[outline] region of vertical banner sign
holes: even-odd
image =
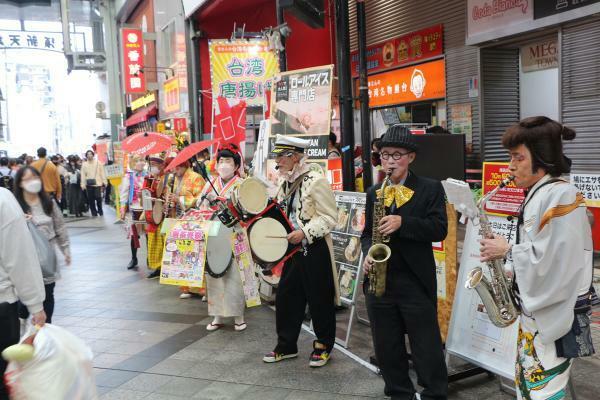
[[[163,91],[164,95],[163,108],[167,114],[172,114],[177,113],[181,110],[180,103],[180,86],[179,77],[175,77],[168,80],[163,83]]]
[[[525,197],[524,190],[515,186],[513,181],[508,186],[498,191],[485,205],[485,212],[496,215],[511,215],[515,216],[519,214],[519,209]],[[510,175],[509,168],[509,163],[503,162],[483,162],[483,175],[482,189],[483,195],[494,189],[505,179]]]
[[[267,164],[267,177],[274,176],[274,159],[270,152],[274,145],[276,134],[295,136],[310,140],[310,144],[307,153],[309,162],[317,164],[325,175],[328,169],[327,158],[327,146],[331,123],[331,102],[333,66],[329,65],[281,73],[276,78],[272,89],[270,118],[271,124],[269,151],[270,159]]]
[[[353,303],[355,299],[358,282],[359,273],[362,263],[360,237],[365,226],[365,217],[366,193],[350,192],[335,192],[335,196],[338,209],[338,222],[331,233],[334,252],[334,257],[338,274],[341,300],[348,303]]]
[[[142,70],[144,66],[143,51],[143,40],[142,31],[138,29],[122,28],[121,33],[123,56],[123,72],[125,91],[127,93],[146,93],[146,84],[144,74]]]
[[[213,108],[217,98],[222,97],[226,99],[236,99],[245,101],[248,106],[263,106],[265,93],[270,90],[272,77],[279,72],[278,59],[274,53],[268,49],[268,41],[232,40],[209,40],[209,47],[213,101]]]
[[[339,191],[343,190],[343,185],[342,164],[342,160],[340,157],[335,159],[328,159],[328,166],[327,177],[331,187],[335,191]]]

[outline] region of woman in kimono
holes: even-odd
[[[207,331],[214,331],[224,326],[224,318],[234,317],[234,327],[236,331],[244,331],[247,327],[244,319],[245,299],[241,277],[235,258],[223,277],[214,278],[207,274],[206,281],[208,308],[209,315],[214,317],[212,322],[207,325]],[[213,178],[212,184],[219,193],[220,198],[229,198],[232,192],[242,181],[238,174],[241,164],[241,157],[235,148],[224,148],[217,153],[216,165],[217,177]],[[202,191],[200,208],[205,209],[217,210],[217,206],[214,202],[217,196],[210,184],[206,183]]]
[[[592,240],[584,198],[573,185],[559,177],[570,171],[571,162],[563,153],[562,141],[575,139],[574,131],[546,117],[532,117],[508,128],[502,139],[503,146],[509,150],[511,159],[509,168],[517,187],[526,189],[526,197],[521,208],[517,231],[517,243],[511,246],[502,236],[481,240],[481,261],[505,258],[508,269],[514,274],[515,296],[522,309],[517,343],[516,382],[518,398],[530,400],[552,399],[557,400],[565,398],[572,358],[593,355],[589,323],[591,308],[592,257]]]

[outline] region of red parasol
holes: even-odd
[[[122,148],[124,151],[142,156],[159,153],[169,149],[173,143],[173,137],[154,132],[141,132],[136,134],[135,134],[128,137],[122,141]]]
[[[193,143],[182,149],[173,160],[165,169],[165,171],[169,171],[173,169],[177,166],[185,162],[203,150],[216,143],[220,141],[217,138],[212,140],[207,140],[199,142]]]

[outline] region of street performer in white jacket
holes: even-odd
[[[589,316],[591,312],[592,250],[591,230],[587,219],[584,199],[574,186],[558,177],[570,171],[570,161],[563,153],[562,141],[575,139],[574,131],[546,117],[532,117],[508,128],[502,139],[503,146],[509,150],[511,159],[509,168],[517,187],[525,188],[527,193],[519,218],[517,243],[511,246],[502,236],[481,240],[481,261],[506,258],[508,270],[514,273],[514,292],[521,309],[521,315],[517,345],[516,380],[518,398],[532,400],[565,398],[572,358],[591,355],[593,350],[589,328]]]
[[[304,317],[306,304],[308,303],[316,336],[309,362],[310,367],[324,366],[329,360],[335,340],[336,325],[335,314],[335,306],[339,299],[338,281],[333,258],[333,249],[330,232],[337,222],[337,209],[334,195],[326,178],[321,171],[312,168],[306,162],[305,150],[309,144],[308,140],[278,134],[272,151],[275,155],[280,179],[280,184],[276,199],[284,208],[295,229],[286,237],[292,245],[302,245],[303,249],[287,260],[283,268],[276,299],[276,325],[278,340],[274,351],[265,355],[262,361],[272,363],[298,356],[297,342]]]

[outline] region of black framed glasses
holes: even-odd
[[[403,153],[401,152],[396,152],[392,153],[384,152],[380,153],[380,157],[384,160],[388,160],[390,157],[397,161],[398,160],[399,160],[404,156],[409,155],[407,154],[413,153],[410,151],[408,152]]]

